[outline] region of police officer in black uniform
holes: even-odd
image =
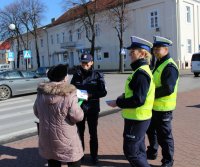
[[[156,65],[153,71],[154,79],[156,87],[155,94],[155,98],[151,123],[147,132],[149,141],[149,145],[147,151],[147,159],[153,160],[157,158],[158,145],[160,145],[162,149],[162,163],[161,167],[173,167],[174,146],[174,142],[172,132],[172,128],[171,124],[172,118],[172,113],[176,106],[177,86],[178,84],[179,72],[176,64],[170,56],[169,54],[168,47],[172,45],[172,41],[168,39],[163,37],[155,36],[154,39],[154,43],[153,52],[157,59]]]
[[[104,79],[103,74],[93,69],[93,59],[92,55],[88,54],[82,54],[81,57],[81,65],[73,76],[71,83],[77,87],[77,89],[85,90],[88,92],[88,96],[89,96],[88,100],[83,102],[81,106],[84,112],[84,117],[83,121],[82,121],[77,124],[81,139],[84,150],[84,139],[85,123],[87,119],[90,137],[90,151],[92,163],[95,164],[98,162],[98,143],[97,130],[98,120],[100,109],[100,101],[99,99],[105,96],[106,96],[107,92],[105,87],[105,83]]]
[[[153,81],[153,77],[149,67],[150,59],[151,55],[150,50],[153,45],[152,43],[142,38],[137,37],[132,35],[131,40],[131,46],[126,49],[130,49],[131,65],[133,72],[128,78],[125,85],[125,93],[119,97],[115,100],[109,102],[108,104],[112,107],[118,107],[122,108],[122,116],[124,119],[124,131],[123,135],[124,139],[123,146],[124,153],[127,159],[130,163],[132,167],[150,167],[147,161],[146,154],[145,139],[145,135],[151,120],[153,103],[154,103],[155,86]]]

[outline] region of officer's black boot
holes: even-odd
[[[162,164],[161,167],[173,167],[173,163],[174,161],[173,160],[169,162],[170,161],[166,161],[162,160]]]
[[[148,146],[147,152],[146,150],[147,159],[150,160],[155,160],[157,157],[157,152],[156,151],[152,151]]]

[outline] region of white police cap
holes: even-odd
[[[153,44],[150,42],[142,38],[135,36],[131,36],[131,46],[127,47],[128,50],[129,48],[129,50],[133,48],[141,48],[146,50],[150,52],[152,47],[153,47]]]
[[[172,45],[173,42],[170,40],[164,37],[158,36],[154,36],[154,41],[153,46],[155,47],[159,46],[163,46],[167,47]]]

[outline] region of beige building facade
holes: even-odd
[[[130,36],[135,35],[146,39],[153,42],[153,36],[157,35],[169,38],[173,41],[173,45],[170,49],[170,53],[181,69],[182,68],[190,68],[192,54],[199,51],[200,47],[200,1],[196,0],[140,0],[128,4],[127,8],[128,12],[127,17],[127,28],[124,35],[124,47],[130,45]],[[79,60],[81,53],[85,52],[89,52],[90,44],[87,39],[85,31],[80,22],[70,21],[53,26],[48,26],[41,28],[38,40],[40,57],[41,66],[52,66],[60,63],[67,64],[71,67],[80,63]],[[119,43],[116,32],[113,28],[113,26],[106,14],[107,10],[97,14],[97,21],[95,26],[96,36],[96,45],[94,58],[95,60],[95,69],[104,70],[119,70]],[[32,52],[32,61],[31,59],[32,68],[37,68],[36,55],[34,48],[34,41],[30,40],[29,48]],[[130,60],[128,51],[126,51],[126,55],[124,58],[124,64],[126,70],[130,69]]]

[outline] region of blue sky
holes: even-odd
[[[45,12],[44,13],[44,18],[42,19],[42,23],[40,24],[45,25],[51,22],[51,18],[54,18],[55,16],[56,19],[61,15],[64,13],[64,8],[63,10],[62,4],[63,0],[41,0],[46,6],[47,8]],[[0,0],[0,7],[1,9],[6,6],[15,1],[16,0]]]

